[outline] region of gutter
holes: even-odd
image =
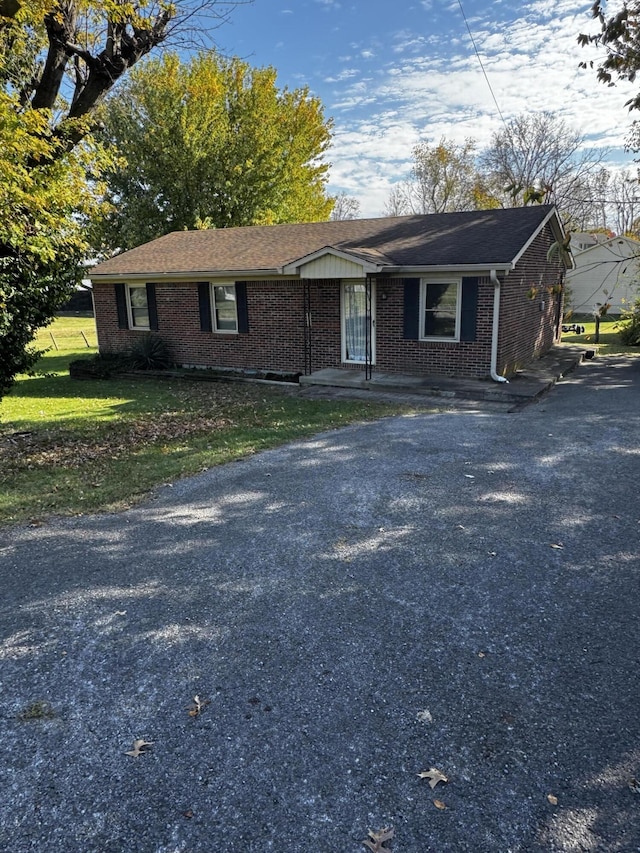
[[[171,282],[207,280],[211,281],[223,279],[262,280],[275,277],[298,281],[302,280],[298,274],[282,273],[282,268],[258,269],[167,271],[128,272],[124,271],[92,273],[94,268],[85,276],[90,280],[102,283],[111,283],[141,281],[159,283],[165,281]],[[512,264],[497,263],[499,264],[477,264],[393,266],[376,267],[376,273],[392,277],[448,273],[455,274],[473,273],[478,274],[499,270],[507,274],[512,270]]]
[[[178,271],[164,272],[152,271],[132,273],[124,271],[89,274],[87,278],[98,283],[111,283],[140,281],[158,283],[166,282],[170,283],[223,280],[262,280],[278,276],[287,280],[299,280],[299,276],[280,276],[278,269],[268,269],[264,270],[238,270],[194,271],[182,272]]]
[[[490,270],[490,279],[494,285],[493,323],[492,329],[490,373],[491,379],[498,383],[504,384],[508,384],[508,380],[504,376],[498,375],[497,370],[499,323],[500,300],[501,286],[495,269]]]

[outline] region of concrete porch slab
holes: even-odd
[[[489,379],[470,379],[433,375],[393,374],[374,371],[370,380],[365,379],[364,370],[327,368],[300,377],[299,381],[302,386],[324,386],[362,390],[409,393],[430,396],[492,401],[508,403],[526,403],[536,398],[577,366],[587,355],[588,351],[580,347],[568,346],[556,346],[543,356],[520,371],[505,384],[497,383]]]

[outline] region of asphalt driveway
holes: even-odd
[[[629,782],[640,777],[639,649],[640,551],[640,359],[610,359],[585,364],[537,403],[516,414],[477,411],[395,418],[327,433],[163,488],[147,504],[122,514],[73,519],[0,533],[0,849],[17,853],[215,853],[356,853],[369,832],[392,826],[395,837],[377,848],[400,852],[640,851],[640,795]],[[434,789],[418,774],[433,767],[449,778]],[[137,738],[152,742],[137,758],[126,754]]]

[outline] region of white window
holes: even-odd
[[[461,281],[427,281],[423,280],[421,288],[420,327],[420,339],[455,341],[459,340],[460,330],[461,287]]]
[[[213,327],[216,332],[227,333],[238,333],[236,289],[235,284],[216,284],[212,286],[212,303]]]
[[[127,307],[129,323],[130,328],[149,330],[150,326],[149,312],[146,286],[128,285],[126,289],[127,297]]]

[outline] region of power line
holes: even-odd
[[[477,58],[483,73],[485,80],[490,91],[498,113],[506,129],[507,125],[500,108],[495,94],[483,64],[471,30],[465,13],[462,4],[461,0],[458,0],[458,4],[469,35]]]
[[[634,197],[626,199],[617,199],[619,200],[600,198],[588,198],[579,196],[563,195],[562,198],[571,201],[584,202],[582,203],[600,204],[623,205],[638,203],[640,202],[640,197]]]

